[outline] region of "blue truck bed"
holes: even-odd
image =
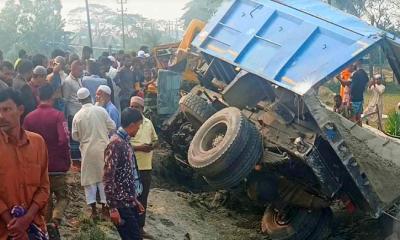
[[[389,60],[397,76],[398,57],[393,48],[399,48],[398,40],[391,35],[377,28],[371,26],[356,17],[342,12],[318,0],[283,0],[279,1],[267,0],[238,0],[225,3],[192,43],[196,47],[206,55],[217,58],[242,69],[257,75],[275,84],[301,95],[338,73],[350,63],[368,53],[370,49],[381,44],[385,44],[386,48],[393,56]]]
[[[312,118],[307,120],[316,123],[319,130],[316,130],[329,144],[340,161],[334,164],[330,162],[325,163],[341,167],[334,179],[340,180],[336,187],[356,186],[354,191],[347,191],[348,195],[359,195],[352,198],[359,208],[377,217],[400,200],[400,186],[398,182],[400,174],[400,141],[376,133],[358,126],[323,107],[315,94],[314,87],[319,86],[349,65],[362,57],[376,47],[382,48],[398,80],[400,79],[400,41],[393,35],[374,27],[355,17],[342,12],[318,0],[236,0],[230,2],[226,2],[196,38],[192,44],[201,51],[209,65],[209,69],[215,78],[228,83],[228,90],[237,83],[239,69],[243,70],[273,84],[277,85],[301,96]],[[261,101],[256,95],[264,97],[255,90],[239,96],[227,97],[226,92],[223,93],[225,100],[237,100],[242,102],[250,97],[255,101]],[[328,133],[334,132],[334,140],[330,139]],[[242,107],[247,107],[248,100]],[[315,173],[319,170],[312,167]]]

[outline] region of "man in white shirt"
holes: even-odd
[[[367,106],[363,114],[366,115],[373,113],[379,110],[379,114],[380,115],[376,114],[371,115],[366,118],[366,123],[368,124],[371,122],[378,122],[378,119],[382,119],[383,111],[383,95],[385,90],[385,86],[382,83],[382,76],[379,74],[377,74],[373,76],[373,79],[369,85],[368,90],[371,94],[371,97]]]
[[[108,210],[106,207],[106,198],[104,190],[104,186],[102,182],[104,169],[104,152],[109,142],[109,134],[114,130],[116,126],[114,122],[110,117],[104,108],[92,104],[92,102],[89,90],[85,88],[80,88],[77,93],[77,97],[82,104],[82,108],[76,114],[73,119],[72,128],[72,138],[76,141],[80,141],[80,149],[82,154],[81,173],[81,185],[84,187],[87,204],[91,206],[92,210],[92,218],[97,218],[96,199],[96,193],[99,192],[100,198],[100,202],[103,208],[103,216],[107,216]]]

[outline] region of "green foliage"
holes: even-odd
[[[397,84],[393,82],[389,82],[385,83],[385,95],[391,94],[394,95],[398,95],[400,92],[400,85]]]
[[[336,80],[331,80],[324,84],[326,87],[334,93],[339,93],[340,89],[340,84],[341,86],[340,82],[339,82]]]
[[[185,12],[181,18],[184,22],[184,26],[188,26],[191,20],[194,19],[199,19],[203,21],[207,22],[216,11],[220,5],[221,5],[224,0],[201,0],[203,1],[196,0],[192,0],[186,4],[184,8]]]
[[[400,137],[400,113],[394,111],[389,114],[385,124],[385,132],[389,134],[396,137]]]
[[[61,16],[61,10],[62,6],[60,0],[50,0],[46,1],[42,0],[22,0],[18,1],[12,0],[8,0],[0,13],[0,49],[4,50],[6,58],[15,58],[19,49],[25,49],[28,53],[32,54],[40,52],[48,54],[52,49],[58,47],[65,48],[66,44],[65,40],[64,23]]]
[[[81,223],[80,228],[80,232],[77,238],[79,240],[104,240],[106,239],[106,235],[93,220],[89,219],[90,218],[81,217],[80,221]]]

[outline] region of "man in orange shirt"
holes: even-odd
[[[344,104],[348,104],[350,102],[349,95],[349,91],[350,93],[349,87],[341,84],[340,89],[340,95]],[[340,77],[342,81],[351,81],[351,77],[353,70],[353,66],[351,66],[345,69],[341,72]]]
[[[40,135],[26,131],[21,128],[20,119],[24,111],[20,94],[11,88],[0,91],[0,151],[1,155],[0,162],[0,240],[5,240],[9,237],[14,240],[26,240],[28,237],[27,230],[33,228],[41,234],[41,236],[45,236],[46,229],[43,215],[43,211],[48,200],[49,196],[48,161],[47,148],[43,139]],[[23,210],[22,216],[18,217],[13,217],[11,211],[18,208]]]

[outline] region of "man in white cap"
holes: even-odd
[[[23,117],[24,117],[29,113],[35,110],[39,103],[39,88],[45,84],[46,84],[46,80],[47,72],[46,68],[45,68],[41,66],[38,66],[34,68],[30,79],[20,90],[23,97],[23,104],[25,108],[24,114]]]
[[[107,74],[108,78],[109,76],[113,81],[116,76],[118,71],[118,66],[119,68],[118,63],[114,56],[109,56],[107,57],[112,63],[108,72]]]
[[[115,81],[119,70],[118,69],[120,68],[119,63],[116,59],[116,58],[112,56],[108,56],[108,59],[112,62],[109,70],[107,74],[108,77],[111,78],[113,85],[114,103],[119,112],[121,112],[120,102],[120,98],[119,95],[121,91],[121,88],[117,85]]]
[[[111,95],[112,93],[111,88],[106,85],[100,85],[97,90],[96,93],[96,105],[99,106],[104,107],[115,124],[117,129],[120,127],[120,114],[116,107],[115,106],[111,101]]]
[[[147,206],[147,201],[150,189],[152,172],[152,164],[153,152],[154,148],[157,143],[158,139],[155,129],[151,121],[143,116],[143,120],[143,121],[135,137],[131,138],[131,144],[134,149],[137,161],[139,171],[139,175],[143,186],[143,190],[141,195],[139,196],[139,200],[143,205],[146,210]],[[143,115],[144,105],[144,99],[137,96],[131,97],[130,106],[131,108],[139,110]],[[146,212],[139,216],[139,224],[141,236],[146,239],[154,239],[151,235],[144,231]]]
[[[146,56],[146,55],[145,51],[142,50],[138,51],[137,56],[137,57],[141,58],[145,58]]]
[[[383,111],[383,94],[385,90],[385,86],[382,83],[382,77],[380,74],[376,74],[373,76],[373,80],[369,83],[368,91],[372,93],[372,96],[363,114],[366,115],[377,111],[377,107],[378,107],[380,118],[382,117]],[[369,121],[377,122],[378,118],[378,114],[374,114],[368,117],[367,118],[366,123],[369,124]]]
[[[102,181],[104,168],[104,152],[109,142],[109,135],[116,127],[114,122],[110,117],[104,108],[93,105],[89,90],[86,88],[80,88],[77,93],[77,96],[82,105],[82,107],[76,114],[73,119],[72,126],[72,137],[75,141],[79,141],[82,158],[81,169],[81,185],[84,187],[87,204],[91,206],[92,210],[92,218],[97,218],[96,199],[96,193],[99,192],[100,198],[100,202],[103,207],[103,216],[107,216],[108,210],[106,207],[106,198]]]

